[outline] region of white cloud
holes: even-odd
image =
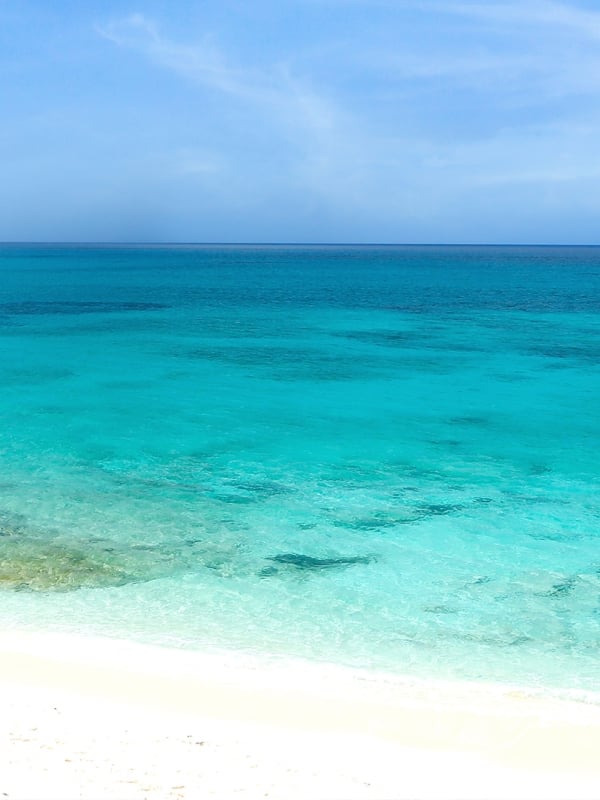
[[[172,70],[187,79],[210,88],[241,97],[259,100],[273,100],[275,87],[263,76],[252,76],[246,71],[234,68],[225,63],[222,53],[211,41],[210,37],[206,36],[195,45],[185,44],[172,41],[162,35],[157,24],[141,14],[134,14],[125,18],[97,28],[99,33],[116,44],[139,52],[160,66]]]
[[[137,51],[159,66],[166,68],[199,85],[267,108],[282,121],[288,121],[316,133],[322,133],[334,125],[335,110],[332,104],[293,77],[285,67],[276,64],[270,71],[258,70],[246,65],[234,66],[208,34],[195,44],[176,42],[164,36],[155,22],[140,14],[136,14],[97,28],[98,32],[117,45]]]
[[[433,4],[438,13],[457,14],[491,21],[496,24],[513,25],[523,25],[522,24],[557,27],[562,31],[568,29],[585,38],[600,39],[600,12],[590,11],[571,4],[561,3],[550,0],[513,0],[509,2],[446,2]],[[432,4],[425,4],[431,8]]]
[[[487,118],[493,120],[495,111],[551,106],[556,100],[598,93],[600,89],[600,13],[564,3],[533,0],[498,2],[462,2],[427,0],[418,3],[409,0],[393,7],[412,13],[397,19],[398,40],[396,44],[377,48],[364,47],[359,58],[372,79],[382,76],[390,90],[395,88],[418,99],[424,84],[439,91],[450,88],[488,94]],[[419,37],[419,25],[413,30],[410,25],[435,16],[434,36],[423,39]]]
[[[372,90],[363,109],[369,114],[348,113],[339,99],[312,84],[279,63],[268,69],[237,63],[207,34],[194,44],[169,39],[155,22],[141,15],[133,15],[100,28],[102,35],[118,46],[133,51],[205,91],[214,92],[243,110],[248,123],[260,118],[261,133],[278,164],[263,171],[252,151],[218,153],[199,147],[178,150],[173,161],[179,174],[210,177],[227,170],[223,191],[238,196],[255,196],[267,203],[269,197],[292,198],[313,209],[331,210],[341,219],[365,220],[374,227],[390,225],[397,219],[424,225],[443,220],[454,198],[469,197],[466,208],[495,187],[556,184],[583,181],[590,177],[589,165],[600,154],[600,121],[590,120],[588,130],[564,117],[560,123],[534,125],[516,115],[510,122],[498,114],[483,133],[466,123],[464,134],[450,135],[445,121],[438,127],[405,127],[401,108],[388,118],[374,99],[378,85],[378,75],[368,77]],[[513,84],[524,104],[575,91],[594,91],[600,83],[600,72],[594,48],[581,48],[570,63],[558,59],[552,49],[504,48],[471,41],[471,49],[446,45],[435,52],[427,51],[407,38],[395,51],[360,48],[355,60],[401,88],[407,105],[420,100],[418,80],[446,79],[463,86],[479,82],[497,105]],[[424,3],[420,6],[463,18],[488,20],[498,26],[566,26],[589,44],[590,29],[600,22],[600,15],[557,3],[541,3],[525,0],[521,3]],[[240,131],[236,142],[244,142],[244,130]],[[536,31],[526,30],[527,35],[535,37]],[[355,102],[351,93],[345,102]]]
[[[259,121],[260,135],[271,144],[271,151],[281,164],[284,174],[278,179],[290,181],[292,191],[303,187],[322,195],[340,194],[339,182],[347,183],[353,173],[352,165],[360,148],[356,140],[355,122],[328,98],[314,90],[283,65],[275,64],[271,70],[235,65],[215,43],[212,37],[206,35],[196,44],[183,43],[167,38],[155,22],[138,13],[97,28],[100,34],[118,46],[135,51],[157,65],[173,72],[202,89],[220,93],[226,100],[241,105],[251,128]],[[189,174],[205,174],[219,170],[231,158],[213,153],[209,159],[187,155],[177,159],[177,171]],[[253,172],[254,166],[238,160],[236,174],[239,181],[245,172]],[[263,178],[264,182],[272,180],[272,167]],[[239,142],[244,142],[244,130],[237,133]]]

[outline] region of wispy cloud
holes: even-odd
[[[98,33],[116,45],[136,52],[157,66],[171,71],[202,90],[214,92],[241,107],[249,122],[249,130],[259,128],[260,136],[271,145],[271,151],[280,163],[292,191],[303,186],[318,194],[343,191],[340,184],[348,181],[353,170],[343,166],[355,159],[359,149],[351,117],[322,92],[315,91],[307,81],[295,76],[287,65],[276,63],[269,69],[257,69],[253,65],[237,64],[217,45],[213,36],[207,34],[195,43],[177,41],[165,36],[156,22],[139,13],[98,27]],[[224,153],[212,155],[208,161],[204,158],[182,157],[178,171],[202,176],[229,161],[230,157]],[[238,177],[253,165],[237,163]]]
[[[207,87],[240,97],[271,102],[277,100],[278,92],[274,81],[265,75],[253,75],[246,69],[235,68],[225,62],[223,55],[208,34],[195,44],[189,44],[172,41],[162,34],[157,23],[141,14],[133,14],[124,18],[97,27],[98,32],[118,46],[129,48],[142,54],[158,65],[171,70],[185,78]]]
[[[600,11],[589,10],[567,3],[533,0],[497,2],[461,2],[433,0],[407,1],[394,6],[396,15],[403,7],[401,33],[396,46],[389,43],[384,47],[363,49],[361,59],[371,74],[387,75],[389,84],[395,80],[397,85],[418,95],[420,86],[410,86],[410,82],[451,89],[488,92],[488,100],[495,109],[535,107],[571,96],[594,93],[600,90]],[[436,36],[422,39],[419,25],[435,16]]]
[[[572,4],[554,2],[550,0],[512,0],[508,2],[461,2],[425,3],[429,8],[434,7],[438,13],[457,14],[489,21],[495,24],[506,25],[523,24],[541,26],[557,27],[563,32],[567,29],[585,38],[600,39],[600,12],[591,11]]]
[[[363,6],[398,13],[409,11],[421,12],[428,15],[434,14],[457,15],[490,21],[497,25],[525,24],[558,27],[563,31],[568,28],[587,38],[600,38],[600,11],[589,10],[576,3],[553,0],[492,0],[486,1],[476,0],[303,0],[304,4],[344,7]]]
[[[242,100],[260,104],[267,107],[281,119],[301,123],[303,127],[315,132],[322,132],[332,126],[335,111],[331,103],[294,77],[285,65],[275,64],[270,71],[258,70],[248,65],[234,65],[210,35],[206,35],[193,44],[176,41],[165,36],[156,22],[140,14],[134,14],[125,18],[97,27],[98,32],[116,45],[136,51],[158,65],[169,70],[198,85]]]
[[[366,36],[355,53],[350,45],[343,55],[358,77],[364,76],[370,91],[361,98],[341,83],[328,85],[327,71],[303,60],[304,74],[277,60],[264,67],[264,58],[244,62],[220,45],[217,37],[206,32],[194,41],[169,36],[158,22],[138,13],[104,24],[97,32],[116,46],[134,52],[155,66],[167,70],[239,111],[236,121],[243,120],[261,140],[259,157],[242,130],[219,152],[201,141],[173,152],[173,171],[205,182],[227,170],[230,195],[245,186],[250,197],[258,180],[263,200],[271,190],[274,197],[294,196],[301,206],[333,210],[342,217],[369,220],[374,227],[399,219],[417,224],[431,216],[443,219],[454,197],[468,197],[470,202],[487,191],[510,191],[510,187],[565,184],[590,179],[589,161],[600,155],[600,121],[579,104],[560,112],[554,120],[536,119],[530,109],[574,93],[596,91],[600,86],[600,56],[596,53],[595,36],[600,37],[600,14],[562,3],[527,0],[520,2],[395,2],[393,6],[435,16],[441,31],[439,46],[424,45],[399,26],[397,47],[383,34],[379,49]],[[565,29],[581,43],[568,59],[558,57],[564,46],[572,47],[561,34]],[[478,127],[478,100],[485,97],[484,123]],[[539,37],[540,27],[553,30],[552,45]],[[261,157],[271,158],[277,160],[261,172]],[[461,105],[454,109],[449,99],[454,89]],[[338,76],[342,50],[338,46],[335,56]],[[484,35],[489,26],[494,38]]]

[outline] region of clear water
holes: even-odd
[[[197,649],[220,648],[303,657],[426,677],[491,680],[540,686],[600,689],[600,496],[598,492],[600,418],[600,250],[591,248],[5,247],[0,248],[0,625],[105,634]]]

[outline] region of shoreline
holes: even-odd
[[[214,779],[213,797],[229,795],[213,759],[197,776],[197,754],[188,753],[190,735],[183,730],[209,731],[228,779],[241,751],[247,751],[242,762],[256,761],[252,775],[261,776],[263,784],[278,774],[267,797],[353,797],[596,798],[600,781],[600,705],[550,693],[497,685],[416,681],[334,666],[179,650],[97,637],[12,631],[0,633],[0,694],[4,711],[2,735],[8,737],[8,797],[53,798],[48,789],[57,783],[47,776],[67,764],[89,764],[73,797],[98,797],[98,779],[87,785],[95,763],[103,762],[104,777],[119,773],[119,764],[140,775],[150,768],[141,741],[150,736],[158,751],[175,747],[171,763],[183,759],[179,784],[154,790],[119,785],[112,794],[106,786],[100,794],[111,797],[192,797]],[[42,748],[56,753],[34,793],[29,783],[36,770],[35,754]],[[71,750],[107,725],[109,745],[93,745],[75,758]],[[266,796],[248,781],[243,768],[237,770],[242,797]],[[69,736],[53,734],[54,717],[69,718]],[[28,725],[30,746],[14,736],[14,727]],[[355,754],[338,764],[334,751]],[[19,752],[32,751],[19,767]]]

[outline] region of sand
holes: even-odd
[[[0,798],[26,800],[204,798],[306,798],[341,799],[443,798],[461,800],[494,798],[593,799],[600,797],[600,705],[487,684],[422,683],[330,666],[287,661],[261,661],[241,656],[192,653],[113,640],[63,635],[7,632],[0,635]]]

